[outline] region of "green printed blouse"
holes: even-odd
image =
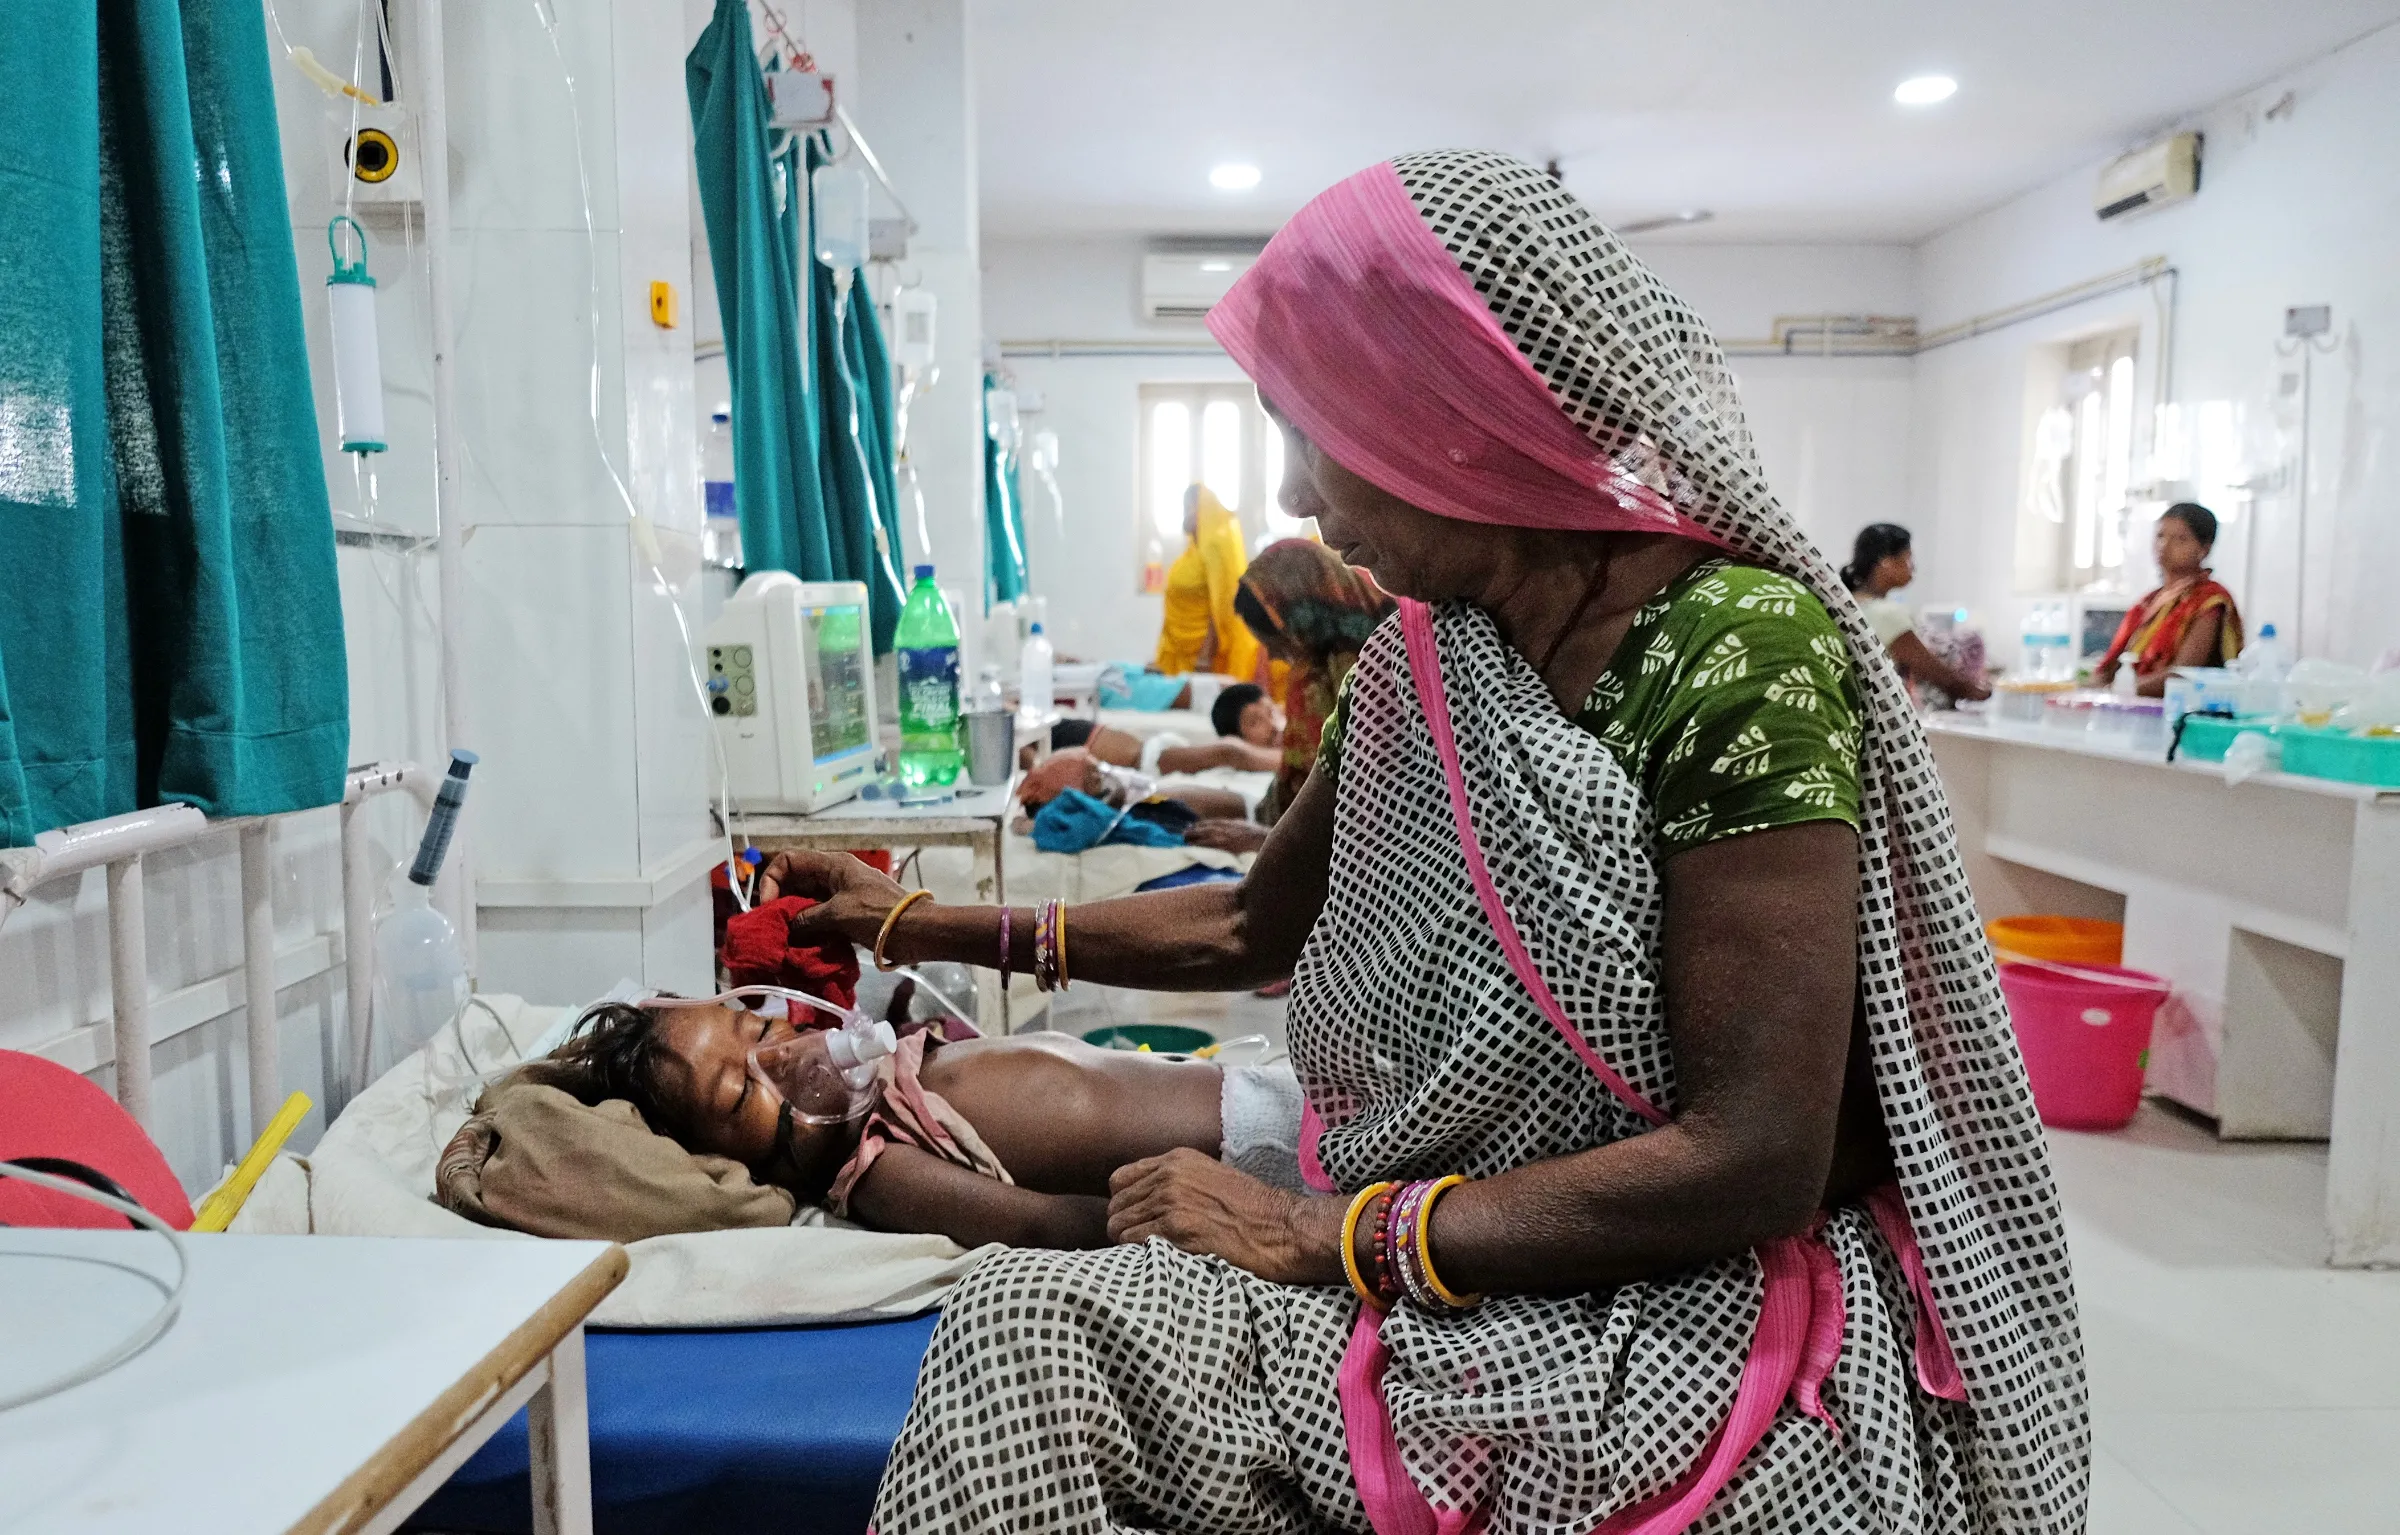
[[[1859,824],[1859,700],[1851,659],[1838,629],[1817,596],[1786,576],[1720,558],[1702,560],[1644,606],[1575,718],[1613,751],[1624,770],[1642,786],[1654,812],[1660,858],[1741,833],[1818,820]],[[1336,778],[1351,697],[1346,683],[1321,740],[1317,771]]]

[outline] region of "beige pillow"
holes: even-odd
[[[790,1192],[754,1182],[745,1166],[729,1158],[695,1154],[649,1128],[631,1103],[612,1099],[594,1106],[521,1073],[486,1089],[469,1120],[445,1147],[436,1172],[436,1200],[446,1208],[483,1224],[550,1237],[631,1241],[667,1234],[789,1225],[797,1204]]]

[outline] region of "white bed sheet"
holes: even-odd
[[[541,1239],[483,1226],[441,1207],[433,1198],[435,1163],[485,1080],[508,1068],[566,1010],[493,994],[468,1009],[461,1023],[378,1080],[347,1106],[310,1155],[278,1157],[231,1226],[237,1232],[448,1237],[524,1241]],[[661,1236],[631,1243],[628,1279],[591,1315],[596,1325],[636,1328],[730,1326],[898,1317],[928,1311],[990,1248],[968,1251],[938,1235],[873,1232],[804,1209],[793,1226]]]

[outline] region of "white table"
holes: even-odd
[[[2150,1086],[2215,1117],[2227,1138],[2329,1138],[2328,1220],[2332,1261],[2343,1266],[2400,1263],[2400,792],[2274,772],[2229,788],[2218,764],[2175,762],[2057,731],[1936,713],[1926,723],[1957,823],[1969,876],[1987,916],[2032,911],[2105,916],[2121,900],[2126,963],[2178,984],[2153,1046]]]
[[[581,1322],[626,1273],[626,1251],[609,1243],[187,1235],[192,1271],[178,1319],[149,1348],[101,1378],[0,1414],[0,1530],[9,1535],[190,1535],[392,1531],[518,1410],[530,1402],[535,1528],[539,1535],[589,1535],[591,1518]],[[46,1377],[104,1351],[157,1309],[174,1266],[163,1239],[145,1232],[0,1229],[0,1389]]]
[[[966,845],[974,856],[973,876],[977,898],[988,904],[1004,904],[1006,899],[1003,853],[1006,823],[1015,811],[1010,785],[968,789],[949,801],[909,805],[887,799],[853,799],[808,815],[745,813],[732,816],[732,833],[764,852],[796,848],[840,851]],[[987,1031],[1011,1032],[1010,1004],[995,969],[979,966],[977,970],[977,1016]]]

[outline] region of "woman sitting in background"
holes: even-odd
[[[1205,670],[1226,674],[1241,680],[1254,680],[1261,656],[1257,643],[1235,616],[1232,599],[1248,562],[1239,520],[1205,486],[1194,484],[1185,493],[1184,531],[1189,542],[1167,572],[1161,634],[1155,661],[1156,670],[1170,676]]]
[[[2243,645],[2243,625],[2231,592],[2212,579],[2205,563],[2216,537],[2217,519],[2206,507],[2185,501],[2168,507],[2155,524],[2153,548],[2162,583],[2131,608],[2095,669],[2094,681],[2103,687],[2112,683],[2121,665],[2130,659],[2140,696],[2162,696],[2168,675],[2177,667],[2223,665],[2239,654]]]
[[[1239,583],[1234,608],[1272,659],[1286,664],[1282,758],[1277,780],[1259,810],[1259,819],[1268,826],[1293,802],[1316,760],[1323,728],[1333,709],[1338,689],[1367,639],[1395,607],[1370,575],[1349,566],[1321,543],[1297,538],[1278,541],[1264,549]]]
[[[1990,697],[1990,688],[1981,676],[1968,676],[1935,654],[1918,634],[1909,608],[1889,595],[1914,581],[1912,534],[1897,524],[1875,523],[1861,529],[1855,541],[1852,561],[1840,573],[1872,630],[1908,679],[1940,688],[1955,699],[1980,700]]]

